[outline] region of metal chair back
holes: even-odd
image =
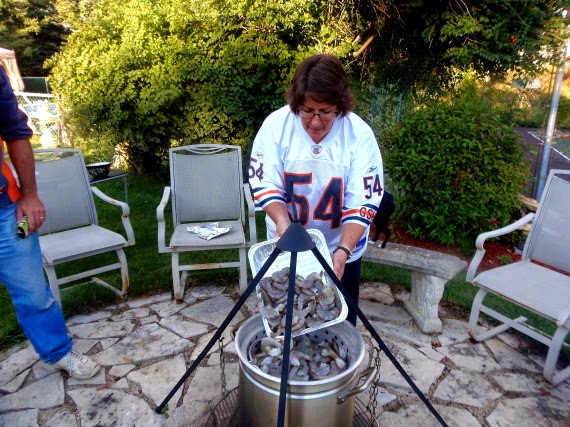
[[[570,271],[570,181],[552,174],[546,184],[544,193],[539,205],[533,226],[526,242],[523,252],[523,259],[531,259],[565,271]],[[567,179],[570,179],[570,174],[566,174]]]
[[[39,195],[46,208],[46,220],[39,230],[40,235],[52,233],[64,230],[99,223],[92,193],[90,188],[89,179],[81,151],[77,149],[40,150],[34,150],[35,157],[36,179]]]
[[[241,168],[241,147],[224,145],[204,145],[170,148],[170,168],[171,186],[173,194],[173,220],[175,225],[188,222],[228,220],[234,220],[238,219],[243,223],[244,214],[243,191],[243,180]]]

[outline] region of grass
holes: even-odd
[[[128,175],[128,198],[131,211],[131,222],[135,231],[136,244],[126,249],[130,280],[129,299],[172,291],[172,280],[169,254],[158,254],[156,208],[161,198],[164,186],[168,184],[157,179]],[[63,312],[66,317],[77,314],[93,312],[119,301],[112,292],[99,286],[84,285],[62,293]],[[16,320],[15,314],[7,292],[3,286],[0,289],[0,350],[4,350],[13,345],[22,342],[25,338]],[[395,267],[363,262],[362,282],[374,281],[386,283],[393,287],[411,288],[411,271]],[[476,289],[465,281],[465,273],[462,273],[446,285],[443,299],[457,308],[467,318]],[[217,269],[213,270],[190,272],[187,287],[211,284],[235,287],[239,280],[237,269]],[[486,300],[487,304],[509,316],[515,317],[521,315],[526,316],[532,325],[550,334],[554,332],[554,325],[540,317],[499,298],[490,295]],[[100,224],[113,230],[122,233],[119,208],[100,201],[96,199]],[[117,262],[114,253],[90,258],[62,265],[58,269],[58,275],[72,274],[103,262]],[[195,262],[217,262],[223,259],[237,259],[237,251],[213,251],[209,252],[194,252],[187,255]],[[124,201],[123,184],[120,179],[99,184],[99,188],[111,197]],[[99,276],[119,289],[120,285],[120,274],[116,271]],[[265,226],[262,213],[258,213],[257,223],[258,241],[265,241]],[[171,226],[171,211],[166,212],[167,222],[167,237]]]

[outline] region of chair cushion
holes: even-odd
[[[43,259],[49,264],[55,264],[96,254],[123,247],[127,243],[125,239],[122,235],[96,225],[88,226],[45,235],[40,236],[40,243]]]
[[[240,220],[234,221],[219,221],[219,227],[225,227],[232,226],[231,230],[226,233],[208,240],[202,239],[198,235],[187,230],[187,227],[202,226],[211,222],[191,223],[181,224],[176,227],[170,242],[170,247],[175,250],[198,250],[224,248],[241,247],[245,246],[246,241],[245,234]]]
[[[504,297],[530,310],[546,316],[557,322],[569,323],[570,305],[570,277],[529,261],[522,261],[482,272],[474,280],[474,284],[494,293]]]

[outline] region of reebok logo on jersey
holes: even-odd
[[[367,174],[372,173],[377,171],[379,169],[375,166],[373,166],[369,168],[366,172]]]

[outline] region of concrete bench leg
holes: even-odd
[[[442,323],[438,316],[438,311],[439,303],[443,295],[445,283],[449,280],[431,275],[414,271],[412,274],[412,290],[410,298],[404,304],[406,309],[414,319],[419,329],[425,333],[438,333],[442,331]]]

